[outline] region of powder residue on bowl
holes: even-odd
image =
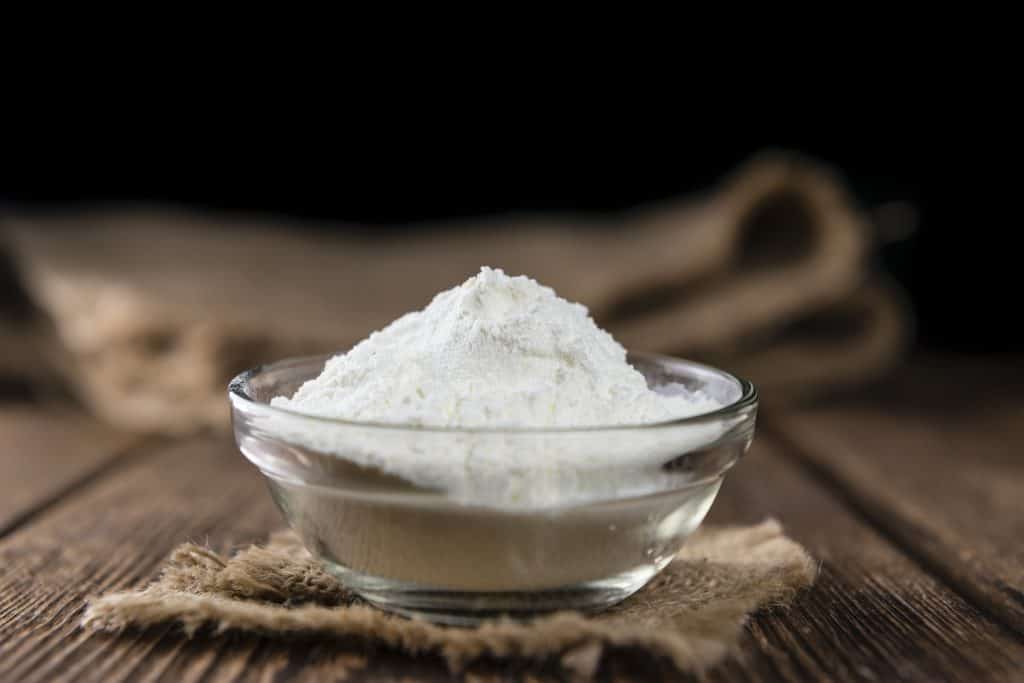
[[[709,396],[679,388],[669,394],[651,391],[643,375],[627,363],[626,350],[592,320],[584,306],[563,300],[552,290],[525,276],[508,277],[502,270],[486,267],[461,285],[438,294],[425,309],[405,315],[344,353],[329,360],[320,376],[305,383],[292,397],[278,396],[271,401],[274,406],[328,418],[419,426],[465,428],[534,428],[615,426],[657,423],[716,410],[721,405]]]

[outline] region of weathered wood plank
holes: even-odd
[[[310,680],[345,674],[351,680],[451,679],[437,658],[414,659],[387,652],[364,661],[358,644],[272,641],[264,638],[235,636],[187,640],[172,629],[118,636],[80,632],[76,625],[88,594],[148,582],[168,550],[185,539],[205,541],[221,549],[258,539],[281,523],[259,478],[226,440],[204,439],[170,445],[99,480],[0,541],[0,680],[285,680],[293,677]],[[716,522],[755,521],[768,514],[777,516],[825,562],[821,580],[790,610],[761,616],[753,621],[740,658],[714,673],[714,680],[805,680],[809,678],[901,680],[1005,680],[1024,657],[1024,646],[934,579],[860,521],[788,459],[779,455],[779,446],[765,438],[731,476],[712,515]],[[666,674],[665,668],[624,655],[610,659],[603,672],[607,678],[631,672],[636,679]],[[478,676],[500,675],[498,680],[521,680],[531,673],[521,665],[485,666],[474,672]]]
[[[864,516],[956,589],[1015,630],[1024,635],[1024,490],[1024,373],[1011,364],[958,367],[931,362],[910,368],[892,389],[867,398],[796,412],[771,415],[768,421],[792,446],[791,452],[805,460]]]
[[[1024,673],[1024,646],[997,623],[941,583],[856,516],[785,454],[786,446],[766,434],[758,437],[758,444],[727,481],[708,522],[753,522],[768,514],[782,520],[789,535],[803,543],[822,564],[818,582],[787,610],[758,615],[750,624],[741,657],[714,673],[713,680],[879,680],[962,680],[966,681],[1019,680]]]
[[[52,501],[77,484],[114,462],[139,438],[115,431],[83,415],[67,411],[49,410],[19,404],[8,404],[0,407],[0,537],[40,507]]]
[[[209,439],[169,445],[148,457],[128,461],[123,467],[0,541],[0,680],[47,680],[62,674],[68,680],[109,680],[140,675],[159,662],[160,656],[145,654],[163,640],[159,634],[130,635],[122,639],[78,632],[77,623],[87,597],[95,592],[147,582],[171,547],[187,539],[216,542],[222,548],[262,538],[268,529],[279,525],[278,516],[259,478],[225,439]],[[184,644],[182,653],[189,652],[188,669],[193,672],[206,660],[213,665],[212,652],[225,644],[221,640],[212,648],[198,641]],[[180,644],[176,633],[170,642]]]

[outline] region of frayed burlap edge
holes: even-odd
[[[289,532],[274,535],[266,547],[254,546],[227,559],[203,547],[187,543],[174,551],[159,580],[142,590],[110,594],[91,600],[82,626],[111,631],[175,622],[191,637],[208,625],[218,632],[236,630],[285,635],[301,634],[360,639],[411,653],[439,653],[456,670],[483,656],[540,660],[559,658],[565,667],[584,673],[595,670],[606,647],[639,648],[670,659],[680,671],[703,671],[723,658],[731,650],[748,615],[757,609],[786,604],[815,578],[816,563],[797,543],[785,537],[778,522],[770,519],[756,526],[705,529],[694,535],[670,566],[650,584],[616,608],[595,616],[561,612],[528,622],[491,621],[474,628],[453,628],[394,616],[364,604],[320,568]]]

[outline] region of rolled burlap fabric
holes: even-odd
[[[907,315],[890,287],[869,283],[866,259],[872,244],[872,228],[830,169],[793,156],[773,155],[756,158],[709,193],[689,200],[646,207],[601,220],[576,216],[519,216],[431,226],[381,237],[357,229],[309,230],[281,222],[158,210],[93,211],[71,215],[7,215],[0,224],[28,293],[50,318],[67,359],[61,368],[93,411],[126,428],[170,433],[228,424],[224,386],[232,375],[247,367],[286,356],[341,351],[407,311],[422,308],[434,293],[454,286],[487,265],[529,275],[589,307],[595,318],[631,349],[689,355],[744,372],[776,398],[805,395],[875,375],[893,362],[903,348]],[[860,311],[836,331],[822,335],[813,323],[845,309]]]
[[[30,396],[36,399],[67,399],[58,368],[62,355],[52,330],[47,321],[35,310],[16,277],[15,270],[7,254],[0,248],[0,398],[12,396],[23,398]]]

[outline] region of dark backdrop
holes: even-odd
[[[894,200],[909,200],[919,211],[918,229],[909,238],[882,246],[878,265],[892,273],[908,290],[919,317],[919,340],[925,347],[977,352],[1024,350],[1018,318],[1017,218],[1012,206],[1017,175],[1002,148],[1002,139],[978,127],[934,129],[915,117],[864,131],[852,122],[825,132],[806,130],[756,134],[638,119],[616,126],[595,126],[582,119],[524,131],[513,124],[459,128],[457,120],[444,126],[411,127],[398,120],[333,126],[306,124],[299,115],[275,126],[221,121],[216,129],[187,129],[169,121],[151,129],[108,123],[67,129],[58,120],[12,130],[0,172],[0,201],[17,206],[73,207],[82,203],[129,200],[161,202],[359,222],[377,230],[414,230],[419,220],[510,211],[579,211],[600,213],[703,189],[760,148],[792,148],[840,167],[862,203],[869,208]]]

